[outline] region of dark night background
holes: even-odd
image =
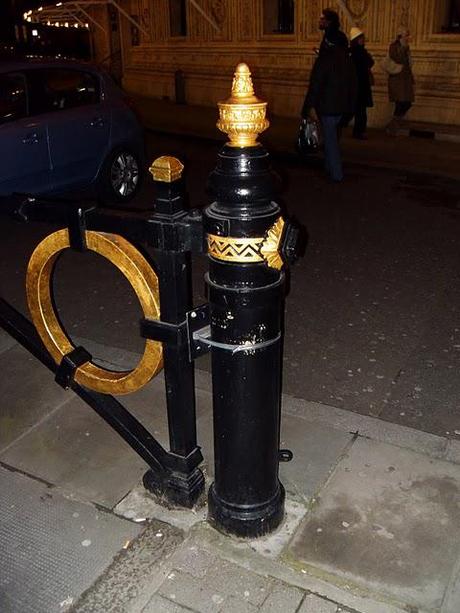
[[[23,14],[28,11],[51,3],[44,0],[1,0],[0,5],[0,57],[16,57],[24,55],[53,56],[60,54],[67,57],[89,59],[89,49],[88,32],[83,29],[75,29],[50,27],[24,21]],[[32,30],[38,30],[38,36],[32,36]]]

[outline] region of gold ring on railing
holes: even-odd
[[[62,328],[55,312],[51,292],[51,287],[54,263],[61,251],[70,247],[68,230],[64,229],[48,235],[36,248],[29,261],[26,282],[27,299],[33,323],[45,346],[56,363],[60,364],[63,357],[75,348]],[[87,248],[106,258],[120,270],[130,283],[138,298],[145,317],[151,319],[159,319],[160,314],[158,278],[149,264],[137,249],[121,236],[101,232],[86,231]],[[128,394],[142,387],[161,370],[163,363],[162,346],[160,342],[147,339],[143,355],[134,370],[117,372],[101,368],[89,362],[77,368],[74,377],[75,381],[83,386],[102,393],[119,394]]]

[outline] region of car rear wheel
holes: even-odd
[[[121,204],[129,201],[135,196],[139,189],[141,181],[141,165],[139,156],[128,148],[123,147],[115,150],[108,156],[101,173],[99,181],[99,197],[102,202],[108,204]]]

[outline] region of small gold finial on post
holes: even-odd
[[[169,183],[176,181],[181,177],[184,166],[177,158],[170,156],[161,156],[154,161],[148,171],[152,174],[154,180]]]
[[[231,95],[227,100],[218,103],[219,111],[218,129],[228,135],[230,140],[229,146],[240,147],[248,147],[257,145],[257,136],[269,127],[269,122],[266,118],[266,111],[267,103],[259,99],[255,95],[250,71],[246,63],[240,63],[236,68],[233,80]]]

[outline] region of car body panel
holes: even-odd
[[[40,118],[23,118],[11,123],[0,126],[0,156],[1,162],[0,185],[0,194],[4,195],[16,192],[35,194],[51,191],[51,164],[49,150],[47,130],[47,123]]]
[[[130,148],[142,161],[143,155],[143,131],[135,115],[124,100],[125,95],[104,71],[93,65],[70,61],[1,62],[0,75],[22,75],[27,82],[28,94],[27,117],[0,123],[0,159],[9,158],[9,164],[0,177],[0,194],[6,195],[13,192],[44,194],[60,192],[89,186],[99,179],[105,162],[113,151],[122,147]],[[85,75],[85,84],[81,87],[72,82],[72,78]]]
[[[110,111],[100,105],[93,105],[83,109],[77,108],[64,111],[51,119],[48,124],[48,130],[52,172],[52,190],[77,187],[94,180],[98,173],[102,162],[109,149],[110,125]]]

